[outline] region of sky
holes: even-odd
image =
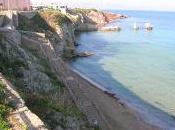
[[[115,9],[132,10],[148,10],[165,11],[175,11],[175,0],[30,0],[35,4],[41,4],[57,3],[63,5],[67,5],[71,7],[79,7],[90,8],[107,9]]]

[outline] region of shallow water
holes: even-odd
[[[141,111],[145,113],[145,117],[151,122],[153,121],[158,124],[167,129],[175,129],[175,120],[169,116],[175,116],[175,13],[165,12],[148,12],[126,11],[116,11],[118,12],[129,15],[129,18],[111,23],[110,25],[119,25],[122,27],[122,31],[118,32],[93,32],[83,33],[77,36],[77,40],[81,45],[77,49],[81,51],[86,50],[92,51],[96,55],[86,58],[78,59],[71,61],[71,66],[83,73],[90,78],[101,84],[106,88],[111,91],[115,93],[123,99],[134,106]],[[143,29],[136,31],[132,30],[132,24],[137,21],[142,28],[145,21],[146,22],[149,21],[154,25],[154,30],[148,32]]]

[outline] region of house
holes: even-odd
[[[66,14],[68,10],[68,7],[66,6],[60,6],[60,11],[64,14]]]
[[[47,7],[50,7],[51,9],[60,10],[61,13],[66,14],[68,10],[68,7],[66,6],[60,6],[59,4],[55,3],[51,3],[51,5]]]
[[[3,10],[23,10],[24,11],[31,10],[30,4],[31,6],[30,0],[0,0],[1,5]]]
[[[50,7],[53,9],[57,9],[55,10],[59,9],[59,5],[55,3],[51,3]]]

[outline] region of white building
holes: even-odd
[[[61,13],[66,14],[68,10],[68,7],[66,6],[60,6],[60,9]]]

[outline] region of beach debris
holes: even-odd
[[[153,30],[153,26],[150,22],[146,22],[144,26],[145,29],[148,30]]]

